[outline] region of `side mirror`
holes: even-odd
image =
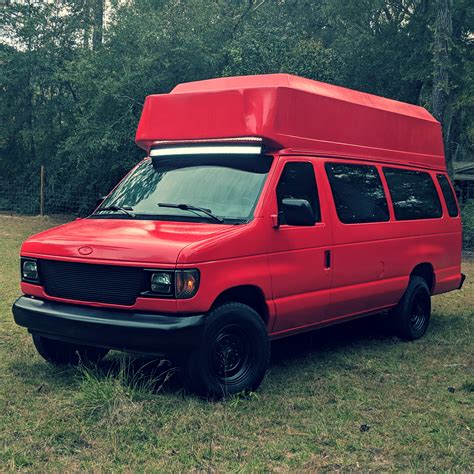
[[[286,225],[301,226],[314,226],[315,222],[315,216],[311,206],[307,200],[303,199],[287,198],[282,200],[282,213],[284,216]]]

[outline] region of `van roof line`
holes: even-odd
[[[283,149],[277,150],[280,155],[291,156],[312,156],[318,158],[326,158],[364,161],[390,165],[400,165],[440,171],[446,171],[446,166],[435,166],[427,164],[426,161],[432,158],[440,158],[425,155],[407,154],[403,158],[403,160],[398,156],[390,158],[390,150],[386,153],[374,154],[368,153],[366,154],[358,152],[350,153],[329,153],[324,151],[295,149]],[[382,152],[386,150],[378,150]]]
[[[285,74],[262,75],[222,78],[177,85],[171,93],[147,96],[136,134],[136,143],[147,151],[158,141],[173,141],[218,140],[230,137],[261,137],[268,150],[292,149],[297,150],[309,150],[313,154],[324,154],[351,156],[379,161],[384,160],[404,165],[413,164],[433,169],[446,169],[442,136],[440,124],[424,108],[365,93]]]
[[[382,110],[406,116],[410,116],[420,119],[436,122],[435,118],[423,107],[372,94],[336,85],[310,79],[286,73],[276,73],[261,75],[250,75],[215,78],[178,84],[171,90],[170,94],[197,93],[212,92],[261,87],[268,87],[273,88],[277,87],[294,89],[333,99]]]

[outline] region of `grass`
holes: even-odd
[[[143,358],[131,359],[118,353],[111,353],[98,368],[60,369],[49,366],[36,353],[27,332],[12,322],[11,305],[18,294],[18,253],[21,242],[29,235],[56,224],[53,219],[0,216],[0,471],[178,471],[201,470],[216,471],[363,470],[381,471],[396,470],[473,472],[473,392],[474,388],[472,331],[474,300],[474,262],[465,262],[463,271],[469,275],[464,290],[433,298],[434,311],[429,331],[424,338],[413,343],[404,343],[386,333],[378,319],[362,320],[275,343],[270,370],[258,392],[217,402],[208,402],[185,393],[170,368]]]

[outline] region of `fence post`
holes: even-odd
[[[40,172],[40,216],[44,216],[44,165],[41,165]]]

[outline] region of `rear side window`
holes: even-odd
[[[381,222],[389,220],[389,213],[386,199],[382,183],[376,167],[372,166],[332,163],[327,163],[325,166],[331,187],[338,216],[340,221],[347,224],[354,223],[360,223]]]
[[[437,218],[442,217],[442,209],[438,194],[432,179],[429,173],[417,171],[392,168],[383,168],[392,199],[394,208],[395,218],[398,220],[407,220]]]
[[[459,212],[455,197],[451,186],[446,176],[439,174],[437,176],[438,182],[441,188],[447,207],[449,216],[454,217],[458,216]]]
[[[312,208],[314,213],[316,223],[321,221],[320,205],[317,191],[316,182],[313,165],[308,162],[288,162],[285,166],[281,175],[280,180],[277,186],[277,194],[278,210],[281,211],[282,207],[282,200],[286,198],[304,199],[308,201]]]

